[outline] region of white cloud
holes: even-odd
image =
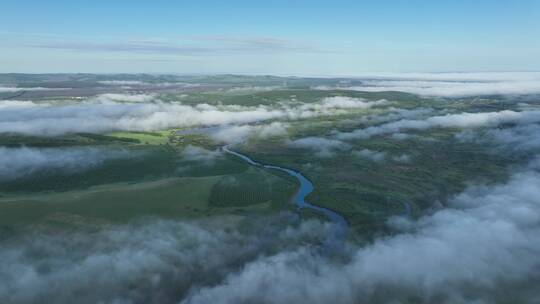
[[[0,100],[0,109],[18,108],[27,107],[35,107],[40,105],[31,101],[8,100]]]
[[[349,113],[344,109],[353,107],[362,108],[368,107],[373,104],[379,104],[383,101],[373,103],[356,100],[340,99],[308,104],[301,104],[286,102],[277,105],[265,106],[219,105],[199,104],[195,106],[163,102],[157,99],[152,95],[142,94],[136,95],[114,94],[104,94],[77,102],[67,104],[63,102],[55,101],[36,103],[28,103],[18,102],[11,104],[4,103],[4,108],[0,115],[0,133],[19,133],[37,135],[59,135],[69,133],[85,132],[98,133],[121,130],[128,131],[147,131],[160,130],[178,127],[241,124],[261,122],[276,119],[292,120],[309,118],[324,115],[337,115]]]
[[[225,223],[218,219],[207,220],[204,224],[163,221],[151,221],[119,226],[108,225],[99,230],[48,234],[39,230],[21,234],[0,245],[0,276],[5,284],[0,284],[0,303],[33,303],[37,301],[72,303],[74,293],[81,302],[116,302],[249,303],[398,303],[413,299],[422,303],[471,303],[532,302],[539,297],[540,235],[540,159],[536,159],[524,170],[514,173],[504,185],[472,186],[449,201],[447,208],[416,219],[400,219],[399,230],[388,236],[378,238],[364,246],[346,245],[343,259],[336,259],[322,254],[310,246],[319,242],[331,231],[331,227],[314,221],[288,227],[280,217],[274,223],[258,217],[249,230],[223,229]]]
[[[528,124],[524,125],[518,125],[513,127],[503,128],[495,128],[477,131],[471,130],[465,130],[455,135],[457,139],[463,142],[474,142],[484,144],[496,144],[496,148],[504,148],[511,151],[517,151],[534,152],[540,148],[540,125],[536,124]]]
[[[328,231],[328,225],[310,220],[294,227],[289,225],[291,219],[288,215],[275,218],[259,218],[251,223],[249,231],[236,229],[235,225],[225,218],[214,218],[201,222],[160,221],[156,220],[138,221],[125,225],[108,225],[88,231],[65,231],[60,234],[37,230],[18,236],[0,244],[0,279],[0,303],[75,303],[177,303],[194,284],[206,282],[218,282],[229,272],[234,270],[239,265],[278,248],[296,247],[301,242],[318,242]],[[84,222],[84,218],[73,216],[71,222]]]
[[[91,148],[84,147],[72,148],[10,148],[0,147],[0,181],[12,180],[26,176],[46,170],[54,170],[65,173],[72,173],[85,170],[98,166],[107,160],[134,157],[141,154],[121,149]]]
[[[332,157],[336,151],[344,151],[349,149],[352,147],[348,144],[338,140],[325,138],[321,137],[305,137],[307,138],[302,138],[291,141],[287,144],[291,147],[304,149],[308,149],[314,151],[316,156],[321,157]]]
[[[107,81],[99,81],[100,84],[111,85],[122,85],[120,86],[128,85],[126,86],[133,85],[141,85],[145,84],[145,82],[139,81],[121,80],[111,80]]]
[[[394,133],[393,135],[392,133],[392,138],[398,140],[405,140],[410,138],[414,136],[413,135],[402,133]]]
[[[336,136],[338,139],[345,140],[359,138],[367,138],[377,135],[400,133],[406,130],[424,130],[430,128],[468,128],[491,127],[507,123],[514,123],[523,124],[540,122],[540,111],[528,111],[518,112],[507,110],[497,112],[469,113],[450,114],[430,117],[424,120],[411,120],[407,119],[383,124],[378,126],[374,126],[363,129],[359,129],[351,132],[345,132],[337,133]]]
[[[128,88],[132,86],[136,86],[141,87],[141,86],[162,87],[194,87],[199,86],[199,84],[195,84],[179,82],[148,82],[132,80],[111,80],[107,81],[99,81],[100,84],[115,86],[120,86]]]
[[[385,105],[389,103],[388,101],[384,100],[370,101],[360,98],[356,98],[340,96],[336,96],[332,97],[328,97],[324,98],[319,102],[315,103],[302,104],[302,108],[306,110],[317,110],[321,111],[332,109],[363,109],[370,108],[376,106]]]
[[[0,87],[0,93],[8,93],[26,91],[49,91],[62,90],[66,90],[69,88],[54,88],[34,87],[30,87],[26,88],[20,87]]]
[[[365,158],[375,162],[380,162],[385,160],[389,158],[389,156],[387,152],[371,150],[369,149],[363,149],[359,151],[353,151],[352,154],[358,157]],[[406,154],[399,154],[401,155],[393,156],[391,158],[392,160],[397,162],[406,163],[410,162],[410,156]]]
[[[359,157],[364,158],[377,162],[383,161],[386,157],[388,155],[384,152],[376,151],[368,149],[362,149],[364,150],[357,151],[353,151],[352,154]]]
[[[396,235],[378,239],[369,245],[355,249],[347,263],[339,263],[314,254],[306,249],[283,251],[271,256],[263,256],[227,277],[221,284],[192,289],[191,296],[182,303],[329,303],[337,301],[341,303],[400,303],[412,298],[423,303],[462,303],[533,302],[540,294],[537,288],[540,279],[537,274],[540,262],[540,177],[538,163],[528,170],[514,175],[506,184],[494,186],[473,186],[451,200],[449,208],[424,216],[417,220],[405,220],[409,229]]]
[[[258,138],[260,139],[287,135],[287,124],[279,122],[271,122],[273,123],[258,125],[238,125],[226,126],[212,131],[210,134],[212,138],[218,141],[226,143],[241,143],[251,138]]]
[[[247,123],[267,120],[287,116],[286,112],[265,107],[237,107],[202,105],[195,107],[186,105],[157,102],[153,103],[123,103],[98,98],[85,102],[74,104],[56,106],[52,104],[41,104],[34,107],[25,107],[9,108],[0,112],[0,132],[7,132],[37,135],[58,135],[67,133],[86,132],[92,132],[96,133],[119,130],[134,131],[146,131],[159,130],[177,127],[239,123]]]
[[[181,155],[184,160],[198,162],[208,166],[213,165],[216,160],[223,157],[223,153],[219,151],[214,151],[208,150],[200,147],[189,145],[182,150]]]
[[[346,120],[340,120],[346,123],[346,125],[353,123],[360,123],[371,124],[382,123],[396,120],[405,119],[417,119],[425,116],[429,114],[433,113],[434,110],[430,108],[417,108],[412,110],[389,107],[381,114],[375,114],[365,115],[354,119]]]
[[[351,87],[345,87],[348,89],[371,92],[392,91],[399,91],[428,96],[459,97],[485,95],[513,95],[540,94],[540,73],[441,73],[433,74],[423,73],[409,74],[385,74],[361,77],[362,85]]]
[[[397,162],[405,163],[409,163],[411,162],[411,158],[410,155],[406,154],[400,154],[402,155],[392,157],[393,160]]]
[[[239,93],[248,92],[258,92],[271,91],[281,89],[284,87],[276,86],[242,86],[240,87],[235,87],[227,89],[225,90],[228,92],[241,92]]]
[[[147,102],[152,100],[156,97],[155,96],[151,94],[120,94],[109,93],[105,94],[101,94],[89,100],[90,101],[95,100],[101,102],[111,101],[128,102]]]

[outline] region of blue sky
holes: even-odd
[[[0,4],[0,72],[98,72],[201,73],[251,73],[309,75],[353,75],[363,73],[388,72],[497,71],[521,71],[540,70],[540,0],[442,1],[413,0],[345,1],[207,1],[126,1],[122,0],[110,1],[14,1],[2,0]]]

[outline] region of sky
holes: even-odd
[[[330,1],[283,0],[269,1],[169,1],[105,0],[85,1],[51,1],[1,0],[0,5],[0,72],[43,73],[47,72],[138,73],[171,73],[188,74],[229,73],[295,75],[355,75],[364,73],[405,72],[539,71],[540,64],[540,0],[524,0],[430,1],[426,0]]]

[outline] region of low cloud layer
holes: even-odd
[[[181,151],[180,155],[182,158],[182,160],[195,162],[200,163],[204,165],[210,166],[214,164],[216,160],[223,158],[223,153],[219,151],[213,151],[209,150],[199,147],[191,145],[188,145]]]
[[[9,93],[27,91],[47,91],[62,90],[66,90],[66,88],[55,88],[35,87],[4,87],[0,86],[0,93]]]
[[[190,223],[170,221],[149,221],[120,226],[110,226],[97,232],[27,233],[0,243],[0,277],[5,284],[0,285],[0,302],[32,303],[45,300],[56,303],[70,303],[75,293],[80,302],[232,303],[400,303],[412,299],[421,303],[533,303],[540,295],[537,287],[540,282],[540,173],[540,158],[535,158],[525,167],[514,172],[506,182],[496,185],[474,185],[449,200],[445,208],[415,219],[396,217],[388,221],[393,234],[375,239],[372,243],[362,246],[348,244],[341,259],[335,259],[314,250],[331,231],[330,226],[312,220],[299,226],[288,224],[292,218],[272,220],[258,219],[248,229],[222,228],[228,225],[221,219],[211,219],[204,223]],[[186,157],[208,153],[213,157],[215,152],[188,151]],[[307,141],[316,146],[328,139],[312,138]],[[528,125],[518,125],[513,128],[524,128]]]
[[[208,105],[199,105],[194,107],[180,104],[156,103],[122,103],[108,102],[106,103],[85,103],[62,106],[44,106],[8,108],[0,112],[0,132],[8,132],[38,135],[57,135],[80,132],[93,132],[97,133],[117,130],[136,131],[148,131],[166,129],[174,127],[236,123],[246,123],[266,120],[284,116],[286,113],[261,107],[235,109],[228,107],[220,107]]]
[[[387,156],[387,152],[376,151],[368,149],[361,149],[363,150],[351,152],[353,153],[352,154],[359,157],[364,158],[377,162],[383,161]]]
[[[367,138],[378,135],[399,133],[408,130],[423,130],[431,128],[467,128],[492,127],[503,124],[511,123],[522,124],[535,123],[540,122],[540,111],[526,111],[520,112],[506,110],[498,112],[468,113],[450,114],[439,116],[435,116],[422,120],[414,120],[404,119],[379,125],[357,130],[350,132],[346,132],[336,133],[337,139],[346,140],[360,138]]]
[[[91,101],[95,99],[96,103],[100,103],[98,102],[104,103],[108,101],[133,102],[148,102],[154,99],[155,97],[154,95],[150,94],[120,94],[109,93],[105,94],[102,94],[89,100]]]
[[[362,78],[362,86],[344,87],[348,89],[371,92],[394,91],[406,92],[426,96],[459,97],[489,95],[513,95],[540,94],[540,73],[450,73],[428,74],[391,74]]]
[[[307,137],[288,142],[290,143],[287,144],[291,147],[303,149],[308,149],[314,152],[316,156],[321,157],[332,157],[336,152],[340,151],[344,151],[349,149],[352,147],[348,144],[338,140],[321,137]]]
[[[334,97],[328,97],[324,98],[321,102],[315,103],[310,103],[302,105],[301,108],[305,110],[318,110],[341,109],[364,109],[388,104],[389,102],[385,100],[370,101],[360,98],[356,98],[341,96],[336,96]]]
[[[146,84],[146,82],[134,80],[109,80],[105,81],[99,81],[100,84],[111,85],[129,86],[130,85],[142,85]]]
[[[99,83],[104,85],[111,86],[120,86],[124,88],[128,88],[135,87],[138,89],[145,89],[142,87],[196,87],[200,84],[195,84],[179,82],[148,82],[132,80],[109,80],[107,81],[99,81]]]
[[[493,147],[495,152],[499,152],[503,149],[508,152],[513,153],[519,152],[532,153],[536,153],[540,148],[540,124],[528,124],[502,128],[495,128],[484,130],[466,130],[456,134],[456,139],[462,142],[473,142],[478,144],[489,145]]]
[[[60,234],[48,234],[43,231],[23,234],[0,243],[0,277],[4,283],[0,287],[0,300],[5,303],[34,303],[38,301],[70,303],[76,293],[77,300],[84,303],[106,302],[207,303],[397,303],[413,299],[422,303],[533,303],[539,297],[540,233],[540,162],[537,158],[526,168],[517,172],[504,184],[487,186],[472,186],[452,199],[446,208],[418,219],[394,218],[389,223],[395,231],[393,235],[376,239],[373,243],[360,247],[349,245],[344,252],[345,259],[333,259],[312,248],[313,244],[320,243],[331,230],[329,226],[315,221],[308,221],[298,226],[286,224],[288,220],[281,218],[274,220],[259,219],[248,229],[223,228],[228,221],[214,218],[204,223],[186,223],[171,221],[149,221],[120,226],[109,226],[96,232],[64,232]]]
[[[107,160],[128,158],[140,155],[121,149],[91,148],[10,148],[0,147],[0,182],[5,181],[13,180],[41,172],[51,170],[66,173],[72,173],[81,171],[98,166]]]
[[[215,140],[224,143],[236,144],[245,142],[247,140],[254,138],[263,139],[278,136],[287,136],[287,124],[279,122],[274,122],[269,124],[253,125],[237,125],[227,126],[217,129],[210,133],[210,136]]]
[[[140,221],[126,225],[114,226],[110,225],[93,232],[65,232],[58,234],[48,234],[39,230],[0,243],[0,279],[0,302],[5,303],[71,303],[75,300],[80,303],[178,303],[195,283],[204,284],[221,281],[228,273],[238,269],[246,262],[271,252],[275,248],[294,248],[309,243],[318,243],[328,231],[328,225],[311,221],[296,226],[293,215],[284,215],[276,217],[263,218],[247,223],[250,232],[240,230],[227,219],[214,218],[209,222],[186,222],[155,220]],[[71,221],[83,221],[75,216]]]
[[[540,175],[540,162],[535,162],[526,170],[516,174],[505,184],[494,186],[474,186],[454,198],[448,208],[416,220],[396,219],[393,226],[402,232],[394,236],[376,240],[373,244],[359,248],[352,253],[349,262],[343,264],[330,261],[301,248],[293,251],[283,251],[275,255],[262,257],[246,265],[242,270],[228,276],[222,284],[194,289],[185,303],[329,303],[333,302],[346,303],[397,303],[413,298],[419,302],[438,303],[457,303],[532,302],[540,296],[537,286],[540,282],[537,270],[540,266]]]
[[[97,133],[117,130],[134,131],[146,131],[159,130],[177,127],[185,127],[209,125],[221,125],[255,123],[276,119],[300,119],[326,115],[335,115],[348,113],[345,109],[358,108],[365,108],[385,103],[381,101],[370,102],[362,100],[343,98],[326,99],[320,102],[305,104],[282,103],[274,106],[262,106],[220,105],[199,104],[195,106],[185,105],[178,103],[167,103],[157,100],[149,102],[154,96],[148,95],[135,95],[105,94],[90,99],[70,104],[48,103],[30,103],[23,101],[13,101],[3,104],[3,109],[0,113],[0,133],[18,133],[36,135],[59,135],[68,133],[87,132]]]

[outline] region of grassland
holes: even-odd
[[[32,223],[60,213],[111,221],[125,221],[138,216],[158,216],[167,218],[176,217],[204,216],[207,208],[208,195],[213,185],[220,177],[200,177],[198,178],[170,178],[147,182],[114,184],[102,185],[80,190],[42,194],[28,194],[2,198],[0,205],[0,220],[3,225],[12,225],[28,223]]]
[[[126,149],[139,157],[108,161],[97,167],[75,172],[47,171],[0,183],[0,235],[9,236],[9,232],[37,224],[72,225],[89,222],[99,224],[130,221],[138,218],[152,216],[163,218],[198,218],[219,215],[244,215],[254,213],[267,213],[290,208],[289,200],[297,186],[289,180],[262,170],[251,168],[234,157],[223,157],[209,164],[183,158],[182,149],[187,145],[208,143],[208,138],[199,134],[169,137],[171,130],[149,134],[126,132],[95,136],[75,135],[58,138],[48,138],[16,137],[22,146],[53,147],[77,147],[86,145]],[[235,185],[222,182],[228,178],[239,180]],[[14,140],[10,135],[3,140]],[[137,141],[125,141],[126,137]]]
[[[293,207],[292,204],[289,206],[284,205],[284,202],[288,202],[296,189],[297,185],[292,181],[284,179],[270,171],[251,168],[241,174],[236,174],[223,176],[213,187],[209,199],[209,205],[216,207],[237,207],[248,206],[256,202],[269,202],[274,210],[279,210],[284,208]]]
[[[345,215],[354,227],[359,230],[381,228],[389,215],[405,214],[405,202],[412,206],[413,214],[419,215],[427,209],[437,207],[432,204],[438,202],[443,206],[448,198],[461,191],[472,181],[492,183],[504,180],[506,176],[506,167],[509,161],[519,161],[509,155],[493,153],[486,146],[459,143],[452,136],[452,130],[435,130],[423,133],[423,137],[400,140],[385,136],[355,141],[353,150],[370,149],[387,153],[388,158],[379,162],[353,155],[349,151],[341,152],[337,151],[333,157],[324,158],[318,157],[304,150],[294,149],[277,142],[268,143],[260,141],[244,148],[244,152],[263,162],[284,165],[301,171],[315,184],[315,191],[307,198],[312,203],[334,209]],[[397,161],[390,157],[404,154],[409,155],[410,162]]]
[[[142,144],[151,145],[166,145],[169,141],[169,137],[175,130],[164,130],[166,131],[150,132],[118,132],[108,133],[107,136],[120,139],[120,140],[131,139],[135,142]]]
[[[287,141],[312,136],[332,137],[332,131],[346,132],[376,124],[362,119],[370,115],[386,115],[393,109],[429,109],[440,115],[451,113],[514,110],[519,107],[517,102],[493,98],[455,99],[423,98],[410,94],[395,92],[370,93],[345,90],[316,90],[308,88],[315,85],[336,85],[341,79],[287,79],[276,77],[248,77],[227,75],[211,77],[189,77],[138,75],[125,78],[121,74],[99,77],[82,75],[49,76],[59,83],[70,83],[86,79],[88,87],[99,86],[99,81],[121,79],[158,83],[164,81],[179,81],[219,86],[187,92],[161,92],[159,98],[163,101],[194,105],[199,103],[248,106],[275,105],[282,102],[313,103],[326,97],[343,96],[373,100],[387,99],[390,103],[382,107],[349,110],[339,115],[331,115],[286,121],[289,127],[287,136],[251,140],[238,148],[261,162],[298,169],[315,184],[315,191],[307,198],[312,203],[333,209],[343,214],[359,234],[383,230],[385,221],[392,215],[405,214],[405,204],[411,205],[413,216],[418,216],[431,209],[442,207],[450,197],[461,191],[471,181],[492,183],[506,179],[507,164],[522,162],[521,156],[493,152],[493,147],[459,142],[454,136],[461,130],[451,129],[431,129],[423,131],[409,131],[410,138],[396,139],[388,135],[348,141],[352,148],[345,151],[336,151],[332,157],[320,157],[311,151],[290,147]],[[177,134],[175,129],[149,132],[114,132],[106,134],[75,134],[53,137],[46,137],[0,134],[0,147],[119,147],[143,155],[133,159],[107,161],[101,166],[77,173],[46,172],[0,184],[0,220],[5,227],[55,218],[59,213],[107,221],[124,221],[143,216],[194,218],[223,214],[246,214],[252,212],[271,212],[292,208],[289,200],[296,187],[296,182],[285,174],[251,168],[242,161],[226,156],[208,165],[182,157],[183,148],[192,145],[214,151],[221,146],[205,134]],[[384,152],[388,156],[382,161],[375,161],[350,153],[363,149]],[[32,86],[44,80],[38,76],[23,80],[25,86]],[[409,161],[399,161],[394,158],[407,154]],[[250,86],[263,86],[264,90],[251,90]],[[16,76],[3,76],[6,81]],[[305,217],[318,217],[315,213]],[[238,87],[243,90],[229,90]]]
[[[227,175],[218,175],[195,177],[171,177],[145,181],[104,184],[73,190],[65,191],[25,193],[9,193],[0,198],[0,235],[7,237],[18,230],[43,224],[58,226],[71,226],[89,222],[100,225],[110,223],[126,222],[140,218],[155,217],[170,219],[187,219],[225,215],[233,215],[266,214],[280,210],[291,209],[290,199],[295,189],[294,183],[260,170],[252,169],[234,175],[239,181],[263,181],[230,186],[220,183]],[[254,194],[246,197],[246,193]],[[207,169],[207,174],[212,172]]]

